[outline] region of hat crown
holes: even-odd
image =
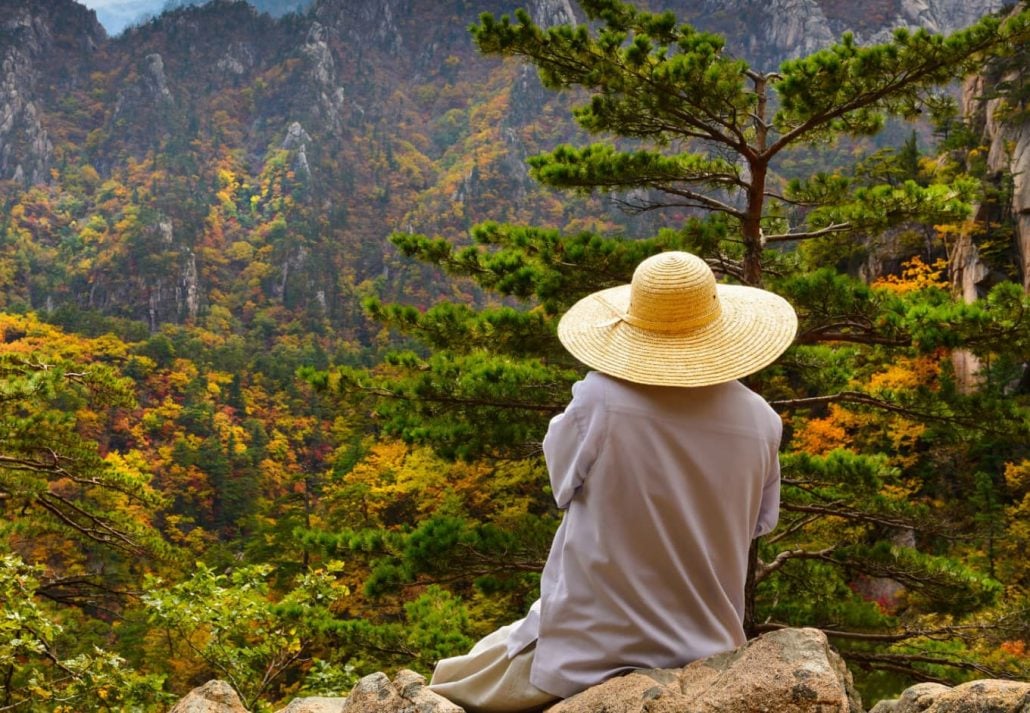
[[[644,260],[635,270],[630,287],[630,300],[625,321],[639,328],[663,332],[683,332],[707,326],[719,318],[721,310],[715,277],[711,269],[703,259],[687,252],[663,252]]]

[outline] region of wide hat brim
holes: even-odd
[[[603,373],[637,383],[656,385],[696,387],[728,382],[758,371],[776,360],[793,342],[797,329],[797,316],[791,305],[782,297],[762,289],[736,285],[716,285],[722,312],[715,320],[699,328],[673,333],[644,329],[630,324],[623,318],[629,308],[631,286],[627,284],[598,292],[583,298],[565,313],[558,325],[558,339],[572,355],[588,366]]]

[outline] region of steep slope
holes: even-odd
[[[227,312],[231,329],[265,318],[278,325],[297,318],[310,325],[326,323],[364,340],[359,297],[370,289],[427,303],[438,288],[394,258],[384,239],[394,229],[463,235],[471,224],[487,219],[542,223],[568,230],[597,226],[643,233],[658,216],[626,217],[600,199],[576,198],[545,191],[529,179],[525,157],[581,136],[568,119],[568,97],[546,92],[527,69],[476,54],[466,28],[484,11],[502,15],[524,3],[539,23],[575,22],[578,10],[570,0],[316,0],[305,13],[275,19],[240,0],[224,0],[172,10],[110,39],[93,14],[70,0],[29,0],[0,7],[2,72],[0,79],[0,177],[11,214],[0,235],[0,267],[11,276],[2,304],[35,309],[92,309],[147,322],[151,328]],[[759,7],[742,0],[652,1],[705,28],[729,34],[729,49],[764,67],[824,44],[848,27],[869,41],[897,23],[947,31],[994,5],[995,1],[879,0],[868,7],[827,0],[777,0]]]

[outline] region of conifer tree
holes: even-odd
[[[136,558],[168,552],[150,521],[160,501],[140,460],[131,454],[106,453],[94,437],[96,424],[108,422],[118,410],[132,407],[135,398],[130,381],[100,359],[120,358],[110,353],[110,345],[90,344],[27,317],[5,316],[0,327],[7,349],[0,356],[0,379],[3,385],[0,400],[0,507],[4,523],[0,531],[4,539],[50,541],[53,546],[65,538],[87,551],[100,545],[116,557]],[[92,357],[69,358],[69,352],[97,349]]]
[[[472,246],[440,237],[396,233],[390,240],[404,253],[514,301],[478,308],[444,301],[426,310],[368,300],[369,313],[407,337],[413,348],[392,352],[375,371],[341,368],[308,376],[353,402],[365,399],[379,431],[457,459],[528,460],[541,494],[525,507],[536,523],[557,521],[546,509],[539,446],[548,418],[562,409],[581,369],[553,337],[557,316],[585,294],[628,281],[640,260],[661,250],[684,249],[702,255],[723,277],[775,290],[792,299],[802,320],[796,344],[779,363],[748,381],[785,415],[784,498],[780,528],[765,540],[755,565],[751,633],[786,625],[820,626],[862,667],[935,680],[956,669],[984,671],[988,656],[963,634],[1006,630],[996,636],[1027,636],[1027,630],[994,609],[1001,587],[968,539],[980,531],[967,498],[974,491],[990,502],[1005,469],[1025,458],[1026,395],[1011,390],[1030,340],[1027,299],[1015,285],[1001,285],[977,305],[956,304],[927,270],[917,267],[898,290],[866,285],[833,269],[841,254],[891,225],[963,221],[978,182],[961,174],[944,180],[896,179],[914,168],[908,155],[889,181],[853,170],[788,179],[780,164],[792,148],[878,132],[888,115],[913,116],[947,82],[969,70],[987,54],[1026,42],[1030,12],[985,20],[948,37],[898,30],[889,43],[862,48],[848,34],[836,45],[763,73],[728,55],[721,38],[679,23],[671,13],[645,13],[616,0],[580,0],[591,25],[540,28],[521,10],[514,20],[486,15],[471,30],[480,50],[533,63],[549,89],[585,89],[589,100],[573,110],[577,122],[589,132],[611,139],[579,147],[563,146],[529,160],[536,179],[557,189],[612,192],[629,211],[668,210],[669,226],[647,239],[488,223],[472,228]],[[472,580],[474,565],[535,553],[541,565],[547,549],[524,519],[480,523],[466,507],[465,516],[388,523],[397,531],[373,541],[356,530],[321,537],[329,548],[371,552],[377,586]],[[949,377],[947,350],[961,345],[991,362],[978,392],[962,393]],[[512,567],[505,591],[514,591],[513,611],[533,597],[534,578]],[[497,573],[480,586],[497,588]]]

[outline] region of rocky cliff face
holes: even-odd
[[[726,34],[731,40],[729,48],[765,70],[772,70],[785,59],[806,55],[836,40],[845,32],[852,32],[859,43],[874,43],[888,40],[893,29],[899,27],[914,29],[921,27],[934,32],[947,33],[968,25],[984,15],[997,10],[1004,4],[1001,0],[875,0],[861,3],[845,2],[838,0],[771,0],[765,3],[754,3],[749,0],[705,0],[699,4],[679,1],[650,4],[676,10],[691,18],[699,27]]]
[[[80,6],[58,2],[42,2],[37,4],[8,3],[0,7],[0,180],[11,180],[18,184],[29,185],[48,181],[54,157],[53,144],[46,128],[46,101],[78,77],[82,68],[91,65],[94,52],[107,39],[94,13]],[[47,76],[44,65],[56,56],[67,63],[71,70],[60,77]]]
[[[996,91],[1000,87],[1025,87],[1027,79],[1026,51],[1013,58],[996,63],[983,75],[970,78],[962,87],[962,111],[988,148],[987,161],[988,176],[1001,186],[1011,180],[1011,215],[1015,223],[1015,246],[1021,270],[1024,289],[1030,293],[1030,113],[1025,106],[1025,101]],[[976,247],[967,235],[957,247],[961,282],[957,287],[967,299],[976,297],[976,286],[990,278],[990,269],[979,261]]]
[[[1016,223],[1016,243],[1022,272],[1024,289],[1030,293],[1030,114],[1013,107],[1002,98],[993,98],[981,104],[977,113],[981,117],[984,136],[990,148],[987,159],[988,169],[1001,180],[1012,178],[1012,197],[1011,210]],[[1022,83],[1026,82],[1025,69],[1009,69],[1001,79],[1005,81]]]

